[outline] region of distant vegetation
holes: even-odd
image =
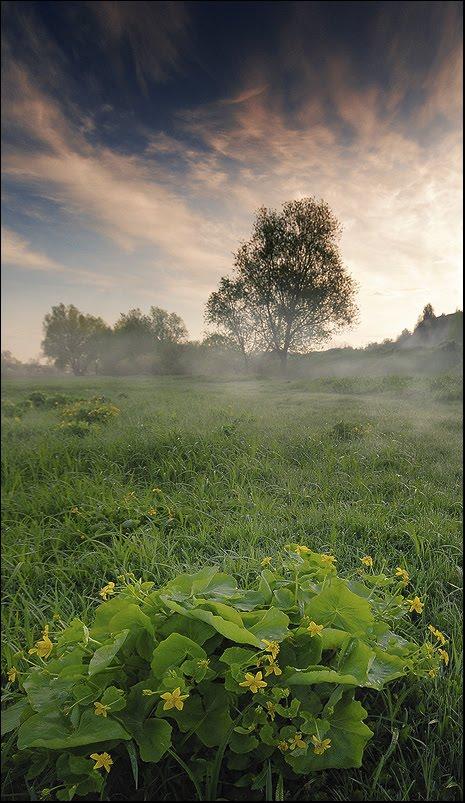
[[[19,376],[58,373],[117,375],[269,375],[284,373],[295,376],[434,373],[459,368],[462,362],[462,312],[436,317],[431,304],[426,305],[413,331],[405,329],[395,341],[390,339],[358,349],[349,347],[319,352],[315,350],[344,328],[352,326],[357,319],[356,284],[343,264],[339,249],[340,224],[325,201],[310,198],[285,203],[280,212],[262,207],[257,211],[250,239],[240,245],[234,257],[234,271],[232,277],[222,277],[217,290],[210,295],[205,308],[205,322],[216,330],[206,334],[202,341],[189,341],[186,325],[177,314],[152,306],[147,314],[136,308],[123,313],[112,328],[101,318],[80,311],[73,305],[56,304],[44,318],[43,356],[48,360],[47,366],[36,360],[23,365],[9,352],[2,352],[1,375]]]
[[[211,376],[272,375],[280,371],[280,360],[267,351],[257,351],[244,360],[239,347],[228,336],[218,333],[210,333],[201,342],[188,340],[187,330],[180,316],[152,306],[147,315],[137,308],[122,314],[113,328],[94,318],[81,313],[73,306],[58,305],[46,318],[44,348],[48,357],[47,365],[34,360],[23,364],[7,351],[1,352],[1,376],[33,376],[60,375],[64,373],[112,375],[190,375]],[[463,355],[463,314],[461,310],[452,314],[436,316],[428,304],[412,331],[404,330],[396,340],[387,340],[360,348],[344,347],[306,353],[290,353],[287,371],[290,377],[327,377],[429,374],[461,370]]]

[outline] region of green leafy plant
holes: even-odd
[[[153,784],[163,770],[175,764],[188,776],[196,800],[215,800],[223,793],[222,784],[243,786],[283,800],[283,787],[295,778],[330,768],[361,767],[365,745],[373,734],[364,721],[368,713],[358,698],[367,690],[378,691],[397,678],[433,678],[448,661],[445,636],[431,625],[421,645],[409,636],[415,628],[410,616],[422,614],[423,604],[419,597],[404,594],[410,580],[406,569],[398,566],[393,575],[375,571],[371,556],[362,557],[360,570],[345,578],[338,576],[333,555],[317,553],[300,544],[289,544],[282,557],[265,558],[254,589],[239,589],[235,579],[213,567],[176,577],[161,589],[127,574],[107,583],[99,593],[102,601],[89,628],[80,619],[44,625],[42,636],[27,653],[18,654],[8,674],[10,704],[3,713],[2,726],[16,744],[11,770],[25,776],[34,793],[66,801],[98,792],[103,800]]]
[[[336,439],[349,441],[354,439],[358,439],[363,437],[371,432],[371,428],[369,424],[353,423],[345,421],[338,421],[331,429],[331,433]]]
[[[76,421],[85,422],[89,424],[100,423],[104,424],[109,422],[113,418],[119,414],[119,408],[112,404],[103,402],[98,397],[89,401],[79,401],[66,405],[62,409],[62,415],[65,419],[71,419]]]
[[[47,401],[47,397],[45,393],[41,391],[35,390],[30,393],[28,397],[28,401],[29,399],[35,407],[40,407],[45,406]]]

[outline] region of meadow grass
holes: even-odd
[[[126,570],[161,584],[175,574],[214,563],[246,584],[257,571],[260,559],[291,541],[331,551],[342,570],[358,566],[361,556],[371,554],[378,568],[393,572],[398,565],[409,569],[413,589],[426,604],[415,626],[421,636],[430,621],[450,637],[451,663],[441,678],[429,683],[396,683],[382,693],[364,692],[375,736],[366,750],[363,769],[318,773],[292,792],[291,800],[460,800],[461,584],[461,414],[457,380],[433,383],[413,379],[401,382],[384,378],[365,383],[277,380],[212,381],[177,378],[88,378],[4,381],[3,398],[17,402],[36,389],[83,398],[101,393],[120,408],[120,415],[105,427],[81,438],[59,430],[57,410],[33,409],[21,421],[3,420],[3,670],[14,652],[35,642],[45,620],[58,612],[65,621],[74,615],[89,621],[102,585]],[[182,800],[182,781],[178,780],[169,793]],[[5,792],[14,798],[11,778],[6,781]]]

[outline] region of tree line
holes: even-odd
[[[210,295],[206,305],[205,322],[214,329],[200,345],[205,349],[214,349],[239,355],[245,365],[257,354],[271,354],[284,369],[290,353],[304,353],[329,339],[335,332],[353,323],[358,315],[355,302],[356,284],[342,263],[339,246],[341,226],[326,202],[312,197],[285,203],[280,212],[262,207],[256,214],[250,239],[241,243],[235,255],[232,275],[221,278],[218,289]],[[44,317],[43,354],[54,360],[57,368],[68,369],[78,375],[92,369],[111,374],[127,363],[151,363],[151,370],[175,368],[183,347],[187,346],[188,333],[181,318],[158,307],[151,307],[147,315],[137,308],[123,314],[112,329],[101,318],[84,314],[71,305],[60,304]]]
[[[70,371],[77,375],[93,372],[105,374],[156,373],[182,373],[195,361],[208,361],[213,370],[226,362],[230,370],[247,368],[258,359],[279,365],[284,372],[290,355],[303,355],[328,341],[335,333],[352,326],[358,318],[356,299],[357,285],[344,266],[340,252],[341,226],[326,201],[309,197],[285,203],[280,211],[262,207],[257,211],[249,240],[240,244],[234,256],[232,274],[220,279],[218,287],[206,301],[205,322],[211,329],[200,343],[189,341],[185,322],[176,314],[152,305],[147,314],[137,308],[121,314],[114,326],[109,326],[102,318],[80,312],[74,305],[57,304],[45,317],[42,351],[57,369]],[[434,312],[428,304],[415,330],[420,338],[431,331]],[[396,343],[404,346],[411,334],[405,329]],[[394,343],[388,339],[381,347]]]

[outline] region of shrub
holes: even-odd
[[[2,401],[1,410],[3,416],[7,418],[13,418],[20,417],[21,414],[16,404],[10,401]]]
[[[75,435],[79,437],[82,437],[92,432],[92,427],[88,422],[84,421],[72,420],[67,421],[60,422],[59,428],[67,432],[72,435]]]
[[[331,429],[331,434],[339,440],[351,440],[361,438],[371,432],[371,428],[369,424],[352,423],[344,421],[338,421]]]
[[[59,393],[54,395],[47,397],[45,403],[47,407],[56,408],[70,403],[73,400],[65,394]]]
[[[105,403],[96,399],[88,401],[80,401],[64,406],[62,410],[62,414],[65,418],[88,423],[88,424],[99,423],[108,423],[114,417],[119,414],[119,408],[110,403]]]
[[[265,558],[255,589],[238,589],[235,579],[209,566],[194,574],[180,575],[159,589],[128,574],[108,583],[99,593],[103,600],[89,629],[79,618],[67,625],[45,623],[42,635],[26,658],[20,652],[8,673],[10,684],[19,683],[16,701],[3,714],[3,728],[17,743],[12,772],[25,776],[34,793],[52,794],[61,801],[97,793],[101,799],[132,798],[139,777],[145,790],[180,766],[194,787],[197,800],[219,800],[222,782],[256,790],[289,784],[299,776],[330,768],[360,767],[366,742],[374,735],[364,722],[368,713],[357,698],[366,689],[376,691],[398,678],[426,678],[437,674],[442,660],[448,662],[444,635],[431,626],[423,644],[411,640],[410,611],[421,613],[423,604],[417,596],[407,599],[403,592],[410,579],[399,566],[394,577],[374,573],[372,558],[364,556],[361,571],[345,579],[337,575],[334,556],[311,552],[310,548],[292,543],[282,559]]]
[[[36,390],[31,392],[28,397],[28,398],[32,403],[35,407],[45,406],[47,399],[46,394],[41,391]]]

